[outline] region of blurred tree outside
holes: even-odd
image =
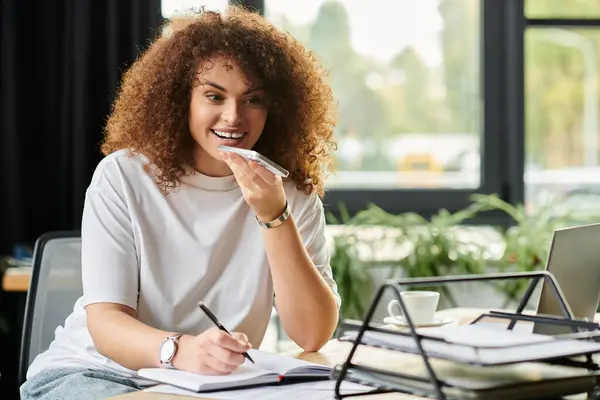
[[[441,0],[438,8],[443,20],[443,28],[440,39],[442,47],[444,84],[446,93],[445,102],[449,119],[444,126],[446,132],[464,132],[480,134],[482,130],[483,110],[483,91],[480,87],[481,44],[482,30],[480,15],[482,8],[479,1],[451,0]]]
[[[406,46],[386,64],[358,53],[351,46],[351,28],[347,11],[342,1],[330,0],[322,4],[314,21],[304,25],[295,25],[283,16],[280,26],[301,41],[320,58],[331,72],[330,82],[338,104],[339,123],[335,134],[338,139],[345,139],[338,153],[340,157],[338,168],[345,170],[394,170],[398,167],[385,153],[390,139],[404,133],[479,133],[478,121],[479,117],[478,78],[478,27],[477,12],[479,8],[477,0],[441,0],[439,7],[444,27],[439,42],[443,49],[443,70],[433,69],[426,65],[414,47]],[[344,152],[360,154],[357,164],[343,164]]]
[[[575,29],[565,28],[529,28],[525,38],[525,85],[526,163],[546,169],[586,166],[586,152],[590,151],[598,155],[598,148],[586,148],[585,134],[598,138],[598,125],[593,123],[599,112],[597,99],[599,91],[598,79],[588,81],[589,77],[598,76],[600,45],[600,30],[596,28]],[[542,1],[526,1],[526,16],[561,17],[583,17],[595,14],[599,16],[600,0],[573,0],[567,1],[546,0]]]
[[[404,134],[481,134],[483,118],[483,91],[480,85],[481,45],[480,0],[439,0],[437,9],[442,21],[439,42],[442,58],[442,65],[431,67],[423,61],[417,49],[409,46],[400,49],[388,63],[357,53],[351,46],[351,26],[344,2],[337,0],[327,0],[320,8],[314,21],[298,26],[283,18],[282,27],[304,43],[321,58],[331,72],[330,80],[338,105],[339,123],[336,133],[337,140],[346,139],[338,152],[341,170],[394,170],[398,167],[385,153],[389,148],[389,141]],[[600,28],[578,29],[528,28],[525,40],[526,163],[544,168],[555,168],[584,165],[585,159],[584,131],[595,128],[584,115],[586,94],[591,95],[586,73],[600,71],[589,71],[590,57],[598,58],[600,51]],[[600,15],[600,0],[525,0],[527,15],[563,17],[568,16]],[[357,162],[344,164],[343,154],[356,155]],[[592,89],[595,99],[600,88],[596,87]],[[598,115],[597,102],[596,109],[586,111]],[[598,137],[598,131],[590,132]]]
[[[525,16],[531,18],[595,18],[600,17],[600,1],[596,0],[525,0]]]
[[[413,47],[407,47],[393,58],[390,63],[392,74],[398,78],[398,82],[390,85],[384,89],[387,102],[392,118],[393,133],[436,132],[442,121],[430,116],[444,106],[430,95],[432,78],[431,73],[419,54]]]
[[[336,1],[328,1],[322,5],[314,22],[311,27],[307,46],[319,56],[331,72],[330,83],[338,104],[339,122],[337,128],[337,138],[346,137],[362,142],[372,141],[372,147],[375,151],[371,153],[362,154],[360,158],[362,162],[357,165],[339,165],[343,169],[362,169],[367,166],[371,169],[389,169],[380,164],[381,158],[378,153],[381,140],[390,133],[389,118],[384,100],[379,94],[367,86],[366,77],[370,68],[369,61],[363,58],[352,49],[351,42],[351,34],[348,14],[343,4]]]

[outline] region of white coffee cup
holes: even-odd
[[[404,305],[414,325],[432,323],[439,301],[439,292],[431,291],[402,291],[401,295]],[[398,319],[404,319],[401,307],[398,300],[393,300],[388,303],[387,310],[391,317]]]

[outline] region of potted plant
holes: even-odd
[[[536,205],[536,209],[529,213],[522,204],[514,205],[507,203],[494,194],[488,195],[473,195],[471,205],[453,214],[443,208],[428,220],[417,214],[409,212],[396,215],[390,214],[374,204],[350,218],[344,206],[340,205],[342,218],[338,220],[330,214],[328,218],[330,223],[344,225],[338,234],[333,235],[332,270],[342,298],[342,318],[363,318],[375,289],[369,272],[371,268],[384,267],[389,269],[388,279],[400,274],[404,277],[431,277],[448,275],[485,273],[491,269],[498,271],[528,272],[544,268],[553,232],[558,228],[589,222],[600,218],[600,214],[582,213],[578,209],[551,202]],[[468,221],[480,213],[497,210],[509,216],[511,221],[508,227],[493,227],[498,234],[490,239],[476,240],[481,237],[481,227],[469,227]],[[504,307],[520,299],[529,281],[523,279],[489,284],[503,295]],[[451,285],[432,288],[441,292],[441,301],[450,307],[458,306]],[[499,249],[492,253],[492,247]]]
[[[333,238],[332,268],[342,299],[342,318],[362,318],[366,307],[372,296],[374,288],[367,269],[382,266],[389,268],[388,278],[392,278],[400,269],[403,277],[430,277],[454,274],[470,274],[483,272],[486,264],[485,246],[476,242],[467,242],[461,238],[458,226],[477,214],[481,205],[475,204],[453,214],[443,209],[429,220],[415,213],[390,214],[374,204],[350,218],[344,207],[340,206],[342,217],[340,222],[330,214],[329,221],[335,224],[344,223],[344,230]],[[448,285],[423,289],[439,290],[442,295],[441,301],[456,307],[456,302]],[[377,258],[377,254],[387,254],[387,257]],[[367,254],[367,259],[360,256]],[[371,234],[367,234],[370,228]]]
[[[402,269],[404,277],[432,277],[448,275],[482,273],[485,268],[486,258],[485,254],[486,250],[484,245],[473,240],[466,239],[462,234],[468,229],[465,222],[474,217],[478,213],[480,205],[474,204],[452,214],[445,209],[440,210],[428,220],[417,214],[410,212],[397,215],[390,214],[375,205],[371,205],[365,210],[357,214],[354,219],[355,223],[366,225],[376,225],[392,229],[396,231],[395,235],[388,237],[396,247],[405,249],[404,257],[385,261],[394,267]],[[441,302],[447,302],[450,307],[457,305],[451,290],[450,286],[444,285],[439,287],[423,288],[441,291],[442,297]]]

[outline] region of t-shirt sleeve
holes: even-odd
[[[311,194],[308,199],[305,206],[298,216],[295,216],[298,229],[308,253],[314,264],[332,291],[336,299],[337,304],[339,309],[341,303],[341,299],[337,290],[337,285],[333,277],[332,270],[330,263],[330,255],[325,234],[326,220],[323,205],[317,194]]]
[[[82,221],[82,274],[84,306],[94,303],[105,302],[122,304],[137,310],[138,290],[138,266],[130,214],[124,196],[123,186],[118,176],[114,177],[102,171],[97,171],[86,193]]]

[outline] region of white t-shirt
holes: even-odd
[[[144,171],[144,157],[130,155],[122,150],[106,157],[99,163],[86,194],[82,223],[82,266],[83,296],[78,300],[63,327],[58,327],[49,349],[34,360],[27,373],[27,379],[44,369],[78,367],[110,370],[126,376],[133,376],[134,372],[99,354],[95,349],[86,324],[85,306],[96,302],[115,302],[134,308],[140,321],[155,328],[195,335],[215,325],[197,307],[198,301],[203,301],[230,331],[245,332],[255,348],[259,346],[265,333],[273,306],[274,290],[260,228],[233,175],[220,178],[210,177],[197,173],[184,177],[180,189],[168,195],[162,194],[150,175]],[[329,262],[330,258],[324,234],[325,221],[322,203],[317,195],[306,195],[295,188],[293,182],[284,182],[286,195],[303,241],[312,260],[340,303]]]

